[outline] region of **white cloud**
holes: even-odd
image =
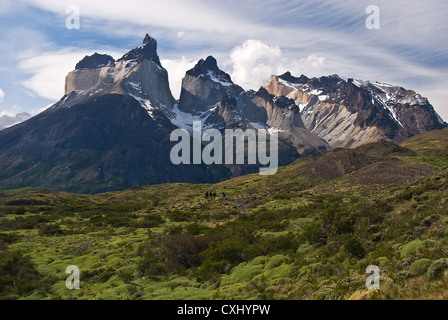
[[[325,65],[326,58],[318,54],[312,54],[304,58],[296,59],[289,57],[283,53],[280,47],[273,45],[269,45],[259,40],[248,39],[241,45],[236,47],[231,51],[230,58],[233,69],[231,73],[232,80],[246,89],[252,89],[256,90],[265,83],[271,75],[279,75],[289,71],[295,75],[305,74],[310,75],[317,74],[322,71]]]
[[[270,46],[258,40],[248,39],[241,45],[233,49],[230,55],[231,62],[233,66],[233,71],[231,74],[232,80],[246,89],[257,89],[265,82],[266,82],[269,76],[277,72],[278,63],[282,55],[281,49],[277,46]]]
[[[19,63],[18,67],[23,72],[31,75],[31,77],[21,82],[22,85],[27,89],[41,97],[55,101],[61,98],[64,94],[64,85],[66,75],[73,69],[77,62],[83,58],[88,53],[67,49],[53,52],[43,52],[31,57],[26,58]]]
[[[194,67],[197,61],[193,61],[188,59],[184,56],[180,59],[161,59],[161,63],[165,69],[167,69],[169,77],[170,87],[172,93],[175,98],[178,99],[180,95],[182,80],[185,75],[186,71]]]
[[[234,18],[225,11],[216,10],[215,6],[200,0],[188,0],[190,1],[178,0],[163,1],[155,0],[127,0],[125,5],[119,2],[82,0],[25,0],[30,4],[49,11],[65,16],[65,8],[70,5],[75,5],[80,8],[81,16],[81,21],[85,17],[96,19],[103,19],[116,22],[120,21],[137,25],[149,25],[181,30],[207,30],[211,32],[237,32],[239,27],[245,23]]]
[[[209,54],[227,52],[233,48],[232,55],[228,63],[234,81],[246,88],[256,88],[264,83],[269,75],[290,71],[295,75],[319,76],[336,73],[344,76],[395,83],[418,91],[420,87],[429,83],[441,83],[440,90],[431,90],[428,99],[440,102],[438,109],[448,110],[443,87],[448,85],[446,78],[448,51],[446,13],[448,9],[448,0],[430,0],[423,2],[400,0],[378,0],[374,3],[381,9],[381,30],[369,31],[365,29],[365,9],[370,3],[356,0],[280,1],[230,0],[226,1],[210,0],[172,0],[168,1],[150,0],[127,0],[125,7],[120,2],[81,0],[24,0],[20,1],[0,0],[1,4],[22,3],[25,9],[33,6],[57,14],[63,21],[66,16],[65,10],[68,5],[78,5],[81,11],[81,28],[87,28],[95,34],[134,36],[138,33],[149,32],[161,42],[166,41],[165,49],[172,62],[165,65],[170,73],[171,88],[175,95],[185,70],[181,70],[184,62],[173,55],[173,51],[180,56],[192,56],[192,51],[207,49]],[[28,89],[41,92],[48,96],[56,96],[53,90],[41,88],[41,81],[49,78],[35,68],[31,78],[24,83]],[[234,47],[247,39],[261,39],[259,43],[248,43]],[[61,83],[52,83],[50,87],[63,89],[63,77]],[[28,45],[28,41],[21,37],[14,37],[21,43]],[[255,62],[246,58],[248,53],[254,54]]]
[[[2,103],[4,99],[5,94],[4,93],[2,89],[0,87],[0,103]]]
[[[5,116],[14,117],[19,113],[23,112],[23,109],[20,107],[16,105],[12,106],[7,109],[2,111],[0,109],[0,117]]]

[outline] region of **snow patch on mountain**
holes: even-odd
[[[205,74],[214,82],[220,84],[224,86],[228,87],[233,85],[233,83],[221,78],[219,75],[217,75],[210,71],[209,71]]]
[[[178,104],[175,104],[173,110],[174,116],[170,118],[171,123],[181,129],[184,129],[191,133],[193,132],[193,122],[200,121],[202,124],[202,130],[213,128],[213,125],[204,125],[207,120],[212,113],[212,112],[216,111],[217,106],[213,106],[208,110],[204,112],[194,115],[190,113],[186,113],[182,111],[178,108]]]
[[[128,94],[140,103],[141,107],[145,109],[151,117],[152,119],[156,119],[154,117],[154,112],[156,109],[151,103],[149,99],[145,99],[131,94]]]

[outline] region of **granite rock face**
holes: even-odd
[[[328,143],[314,134],[307,130],[301,118],[298,107],[293,100],[283,97],[278,98],[262,88],[257,92],[245,90],[232,82],[231,77],[218,67],[216,59],[210,57],[199,61],[194,68],[186,72],[182,85],[182,89],[178,108],[184,112],[192,114],[202,121],[205,128],[216,128],[222,130],[230,128],[277,130],[280,138],[284,139],[293,145],[299,155],[314,155],[326,152],[332,149]]]
[[[336,75],[311,79],[303,75],[297,78],[288,72],[280,76],[272,76],[263,88],[276,96],[285,96],[294,100],[301,110],[302,119],[306,128],[325,140],[333,147],[356,147],[360,145],[381,140],[390,140],[398,143],[414,135],[432,130],[443,129],[447,125],[438,115],[428,100],[415,92],[400,87],[382,83],[349,79],[344,79]]]

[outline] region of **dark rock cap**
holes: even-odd
[[[295,77],[289,71],[277,77],[283,80],[287,81],[291,83],[305,83],[309,81],[310,79],[302,74],[299,78]]]
[[[192,76],[197,77],[201,75],[205,75],[208,71],[220,71],[218,67],[217,62],[215,58],[211,56],[210,56],[205,59],[206,60],[203,59],[199,60],[197,64],[191,70],[187,71],[187,74]]]
[[[205,60],[203,59],[199,60],[195,67],[188,71],[187,70],[187,74],[196,77],[198,77],[202,75],[207,75],[210,71],[220,79],[227,82],[232,82],[230,75],[219,69],[217,62],[217,60],[212,56],[208,56]]]
[[[106,54],[99,54],[95,52],[93,55],[84,57],[76,66],[75,68],[76,70],[83,69],[95,69],[105,67],[113,64],[115,61],[112,57]]]
[[[146,33],[144,40],[143,39],[143,44],[146,44],[152,41],[155,41],[155,39],[154,39],[147,34]]]

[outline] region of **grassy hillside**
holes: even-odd
[[[280,170],[275,176],[248,175],[214,185],[171,184],[155,186],[144,186],[121,192],[92,195],[79,195],[35,189],[22,189],[0,192],[0,298],[5,299],[427,299],[444,299],[448,297],[448,182],[447,155],[448,131],[444,130],[415,137],[398,146],[387,142],[366,145],[354,150],[340,150],[315,158],[303,158]],[[81,271],[81,290],[70,291],[65,288],[66,266],[77,265]],[[364,285],[368,276],[365,272],[368,265],[377,265],[381,271],[381,290],[369,292]],[[205,199],[205,191],[217,192],[217,199]],[[227,191],[228,201],[222,200],[222,191]]]
[[[448,166],[448,127],[442,130],[432,131],[409,139],[402,144],[402,146],[411,150],[416,154],[402,158],[405,160],[427,164],[436,168],[442,168]]]

